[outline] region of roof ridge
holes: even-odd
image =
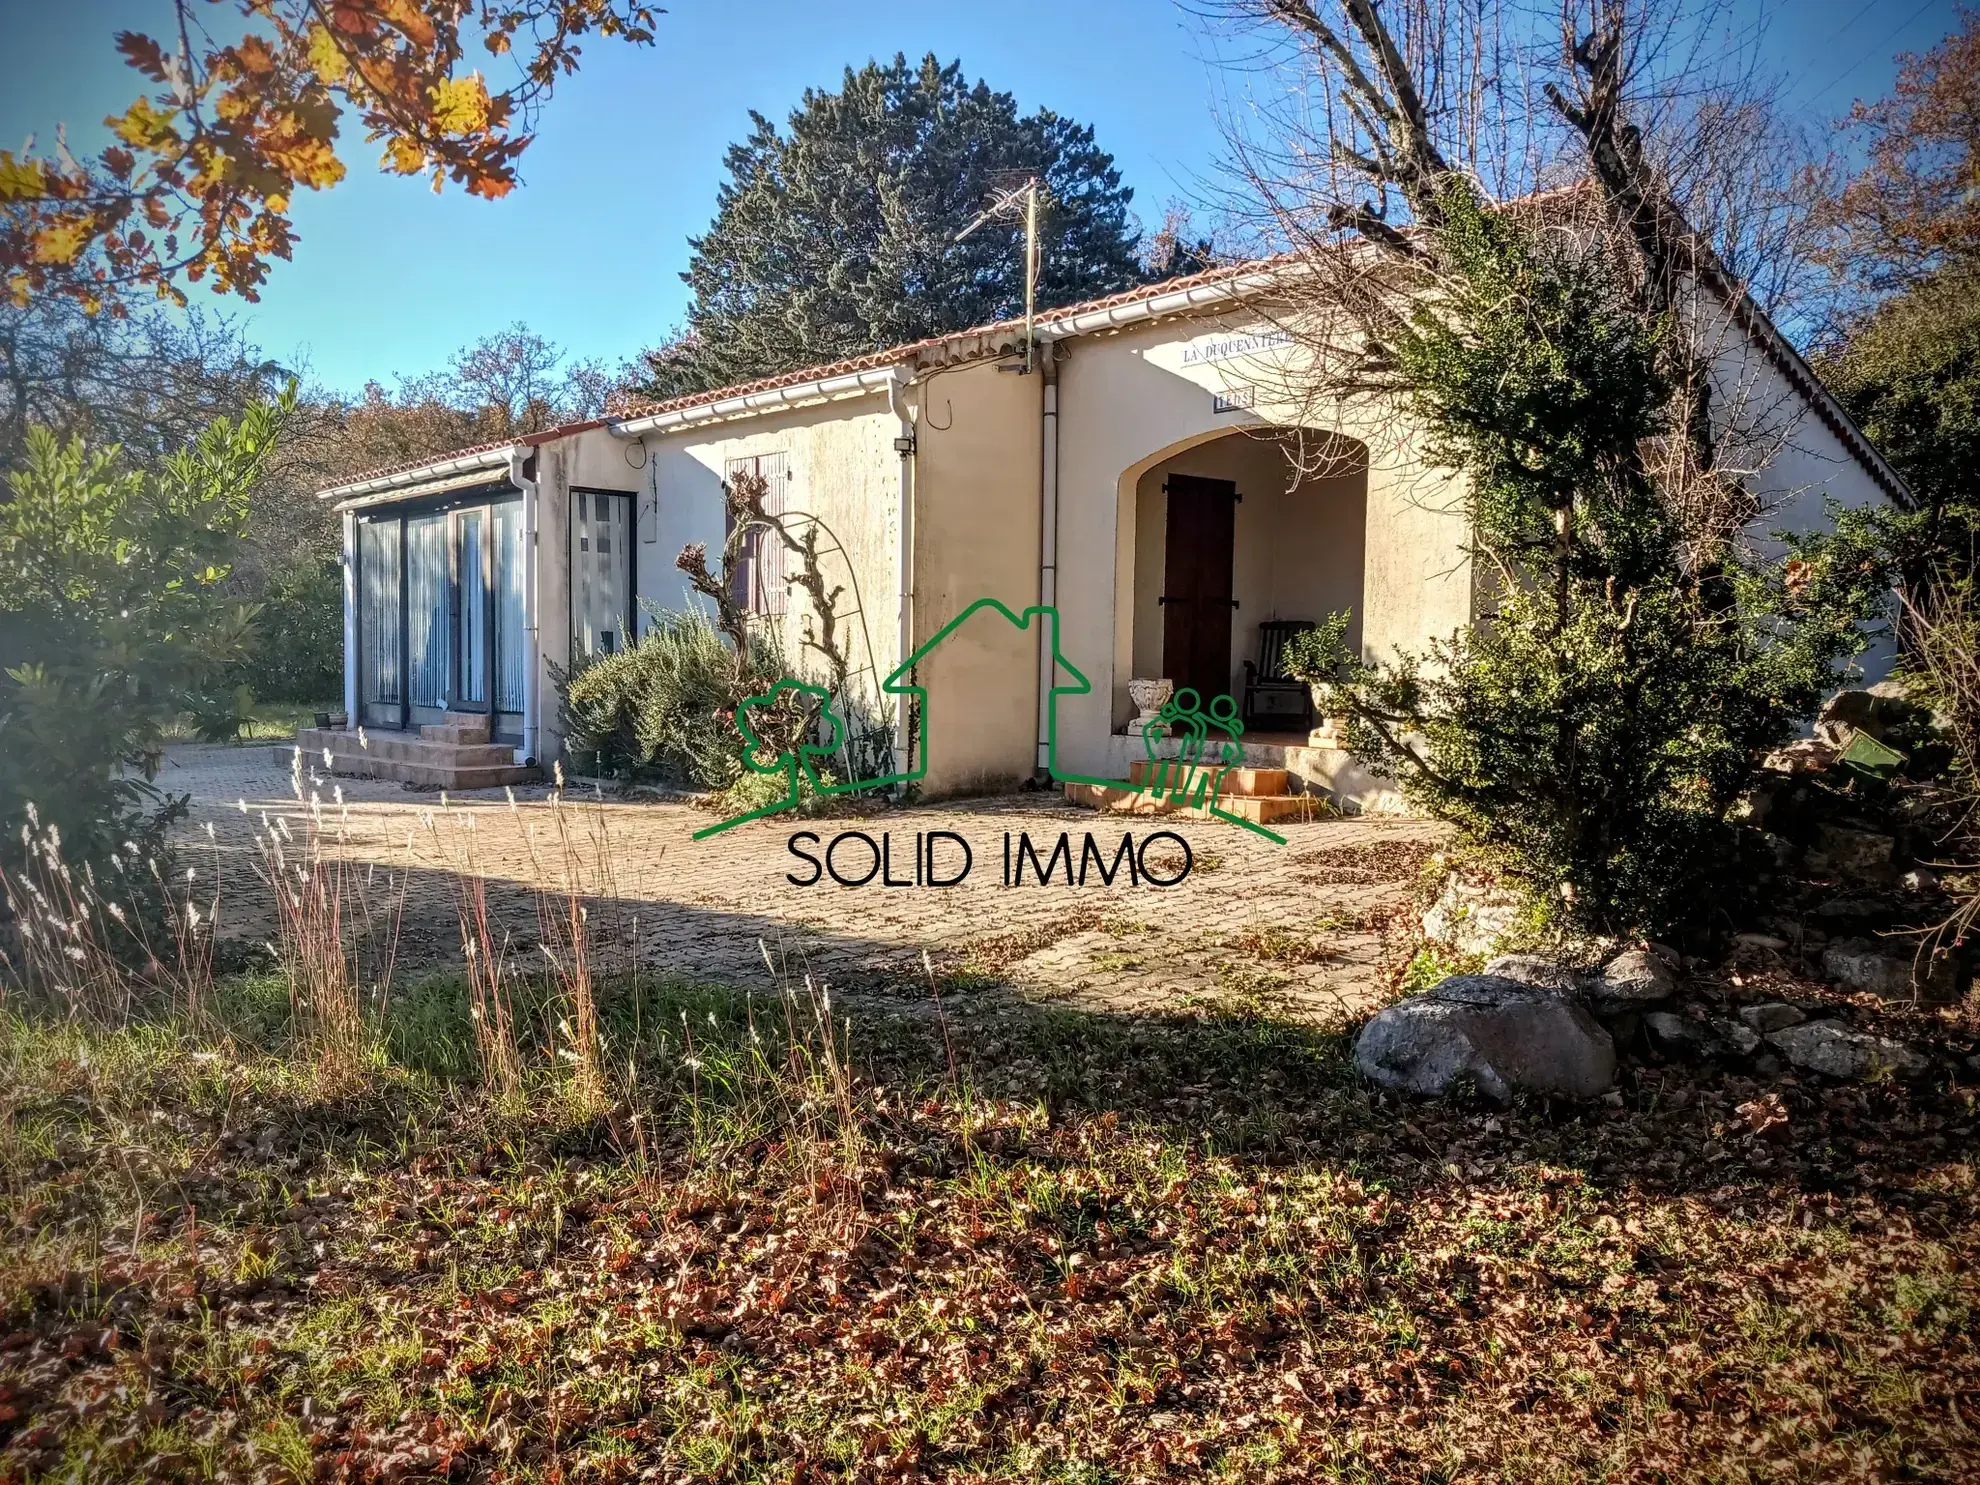
[[[415,461],[406,461],[357,472],[316,493],[322,494],[506,447],[531,446],[633,417],[645,417],[895,364],[939,347],[1021,328],[1024,319],[1012,317],[879,348],[829,362],[817,363],[745,381],[665,399],[629,402],[609,414],[550,427],[530,434],[471,445]],[[1104,296],[1039,311],[1033,318],[1039,322],[1080,316],[1239,277],[1297,255],[1287,253],[1229,263],[1144,284]]]

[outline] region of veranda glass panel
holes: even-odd
[[[520,500],[494,505],[491,513],[494,531],[493,571],[494,575],[496,711],[520,714],[524,707],[525,647],[525,574]]]
[[[449,570],[446,515],[437,514],[409,518],[406,524],[407,615],[411,697],[413,706],[443,708],[447,705],[450,675]]]
[[[397,708],[403,700],[401,658],[400,520],[395,516],[359,521],[358,581],[359,585],[359,682],[361,703],[368,708],[376,706]],[[396,722],[397,717],[370,716],[375,723]]]
[[[625,646],[631,611],[629,525],[630,499],[627,495],[592,492],[573,493],[572,557],[572,629],[574,654],[580,657],[613,654]]]
[[[489,599],[485,544],[488,521],[484,509],[462,510],[457,517],[457,569],[459,576],[458,639],[459,672],[457,701],[463,706],[478,709],[486,706],[488,697],[488,637]]]

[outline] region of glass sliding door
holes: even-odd
[[[403,627],[401,577],[402,519],[395,515],[360,518],[358,527],[358,646],[360,721],[371,726],[402,726],[403,686]]]
[[[632,549],[628,540],[631,498],[625,494],[573,490],[571,542],[572,645],[575,659],[615,653],[627,645],[632,613]]]
[[[525,574],[521,500],[507,500],[489,507],[492,543],[493,605],[493,672],[495,723],[497,733],[521,734],[527,656]]]
[[[492,611],[490,602],[487,540],[489,523],[487,507],[472,507],[455,513],[455,565],[458,599],[457,609],[455,706],[460,710],[487,711],[489,698],[489,669]]]
[[[448,705],[452,667],[451,566],[447,538],[448,518],[445,512],[408,516],[405,529],[409,689],[414,722],[440,722]]]
[[[450,713],[488,716],[494,738],[518,743],[522,733],[525,681],[530,656],[521,499],[483,496],[469,503],[360,516],[358,550],[358,651],[361,721],[370,726],[396,728],[447,721]]]

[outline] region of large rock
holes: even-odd
[[[1677,989],[1676,976],[1667,960],[1655,950],[1642,949],[1625,952],[1609,963],[1587,986],[1590,999],[1609,1007],[1631,1008],[1658,1003],[1668,999]]]
[[[1762,766],[1767,770],[1793,775],[1825,772],[1840,758],[1842,747],[1832,742],[1819,738],[1805,738],[1794,741],[1766,756]]]
[[[1819,710],[1814,727],[1815,736],[1840,748],[1846,747],[1856,730],[1870,730],[1875,735],[1880,735],[1875,729],[1875,718],[1879,708],[1879,698],[1872,696],[1868,690],[1842,690],[1828,699]]]
[[[1531,987],[1550,990],[1569,995],[1579,994],[1585,987],[1586,975],[1569,966],[1536,954],[1513,954],[1499,956],[1487,962],[1482,971],[1484,975],[1512,980]]]
[[[1738,1021],[1721,1018],[1712,1018],[1709,1023],[1721,1046],[1737,1056],[1750,1057],[1762,1047],[1763,1039],[1759,1033]]]
[[[1957,959],[1951,954],[1932,955],[1922,979],[1914,979],[1916,968],[1913,957],[1890,954],[1891,941],[1858,937],[1833,941],[1824,950],[1822,960],[1825,973],[1836,983],[1851,990],[1872,993],[1884,999],[1946,1003],[1959,998]]]
[[[1825,948],[1822,957],[1824,971],[1837,984],[1851,990],[1871,992],[1885,998],[1909,998],[1911,994],[1912,968],[1910,961],[1886,954],[1882,941],[1858,937],[1834,941]]]
[[[1864,732],[1881,742],[1887,742],[1915,720],[1930,717],[1930,713],[1915,700],[1901,681],[1887,680],[1864,689],[1840,691],[1825,703],[1818,714],[1814,731],[1817,737],[1846,746],[1855,732]]]
[[[1884,1070],[1912,1078],[1928,1070],[1929,1060],[1901,1042],[1852,1029],[1835,1020],[1818,1020],[1778,1030],[1765,1038],[1796,1066],[1839,1079],[1854,1080],[1872,1076]]]
[[[1560,993],[1496,976],[1452,976],[1430,991],[1385,1007],[1364,1026],[1356,1045],[1357,1069],[1374,1083],[1425,1096],[1443,1096],[1462,1080],[1469,1079],[1485,1097],[1504,1102],[1516,1089],[1579,1100],[1598,1096],[1613,1084],[1617,1062],[1611,1037],[1581,1006]]]
[[[1759,1034],[1739,1022],[1718,1018],[1703,1020],[1664,1011],[1652,1011],[1643,1016],[1643,1023],[1653,1045],[1666,1056],[1677,1058],[1748,1057],[1759,1049],[1763,1041]]]
[[[1804,1022],[1808,1017],[1798,1008],[1784,1002],[1769,1002],[1741,1008],[1738,1012],[1739,1019],[1751,1030],[1763,1036]]]
[[[1481,882],[1455,871],[1447,877],[1442,891],[1423,917],[1423,936],[1466,956],[1490,956],[1519,925],[1527,906],[1521,895],[1496,884]]]

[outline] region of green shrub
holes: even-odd
[[[200,741],[217,743],[232,742],[243,737],[255,720],[256,695],[251,687],[243,683],[229,687],[224,684],[187,693],[182,700],[194,734]]]
[[[225,583],[248,508],[248,493],[261,473],[292,391],[278,407],[255,406],[236,423],[219,418],[188,448],[149,467],[131,468],[115,448],[91,450],[78,438],[62,444],[46,428],[29,431],[24,464],[9,476],[13,498],[0,501],[0,859],[19,862],[31,804],[58,837],[63,858],[78,869],[107,864],[125,841],[139,842],[143,858],[152,858],[174,806],[155,787],[162,723],[241,659],[251,639],[253,611],[229,600]]]
[[[700,610],[657,613],[649,631],[625,651],[592,660],[572,673],[563,684],[567,741],[574,750],[598,752],[601,772],[626,777],[653,777],[679,786],[721,790],[734,785],[742,774],[741,739],[729,709],[730,654],[722,636]],[[775,677],[785,673],[785,664],[772,638],[753,637],[750,673]]]

